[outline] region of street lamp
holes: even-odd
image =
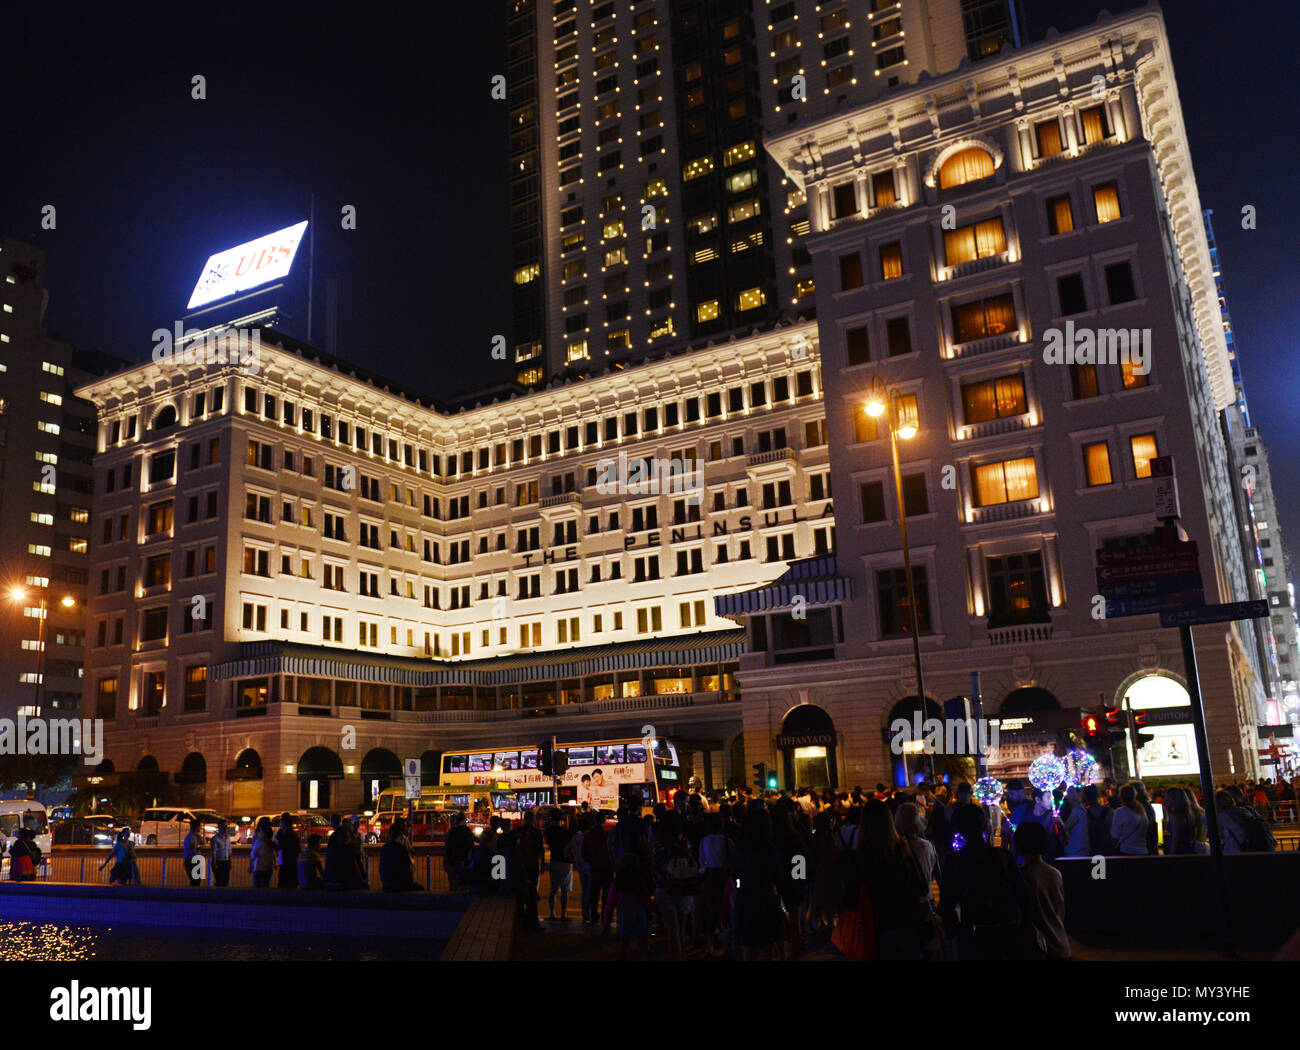
[[[39,597],[38,640],[38,657],[35,681],[35,699],[34,710],[36,717],[40,716],[40,699],[45,650],[44,635],[44,626],[47,615],[48,597],[42,592]],[[10,590],[10,599],[20,602],[27,599],[29,593],[25,587],[15,586]],[[76,604],[75,598],[70,595],[64,595],[59,602],[65,608],[73,608]]]
[[[900,421],[897,394],[887,387],[878,374],[873,379],[865,410],[871,416],[878,419],[888,413],[886,425],[889,435],[903,554],[918,695],[924,721],[926,697],[919,640],[919,625],[908,537],[897,439],[909,440],[916,436],[918,429],[916,422],[910,419]],[[932,783],[935,779],[933,754],[928,755],[929,778]]]

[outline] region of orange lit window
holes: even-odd
[[[995,169],[993,158],[983,149],[976,147],[969,147],[959,151],[945,161],[941,167],[938,176],[939,188],[944,189],[962,185],[992,176]]]
[[[1159,455],[1155,435],[1148,433],[1130,437],[1130,444],[1132,453],[1135,477],[1140,479],[1150,477],[1151,473],[1151,460]]]
[[[1102,441],[1086,444],[1083,448],[1084,462],[1088,486],[1108,485],[1112,483],[1112,477],[1108,442]]]
[[[1117,219],[1122,216],[1116,183],[1111,182],[1094,187],[1094,197],[1098,223],[1106,223]]]

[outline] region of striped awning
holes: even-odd
[[[272,641],[241,644],[239,659],[211,666],[211,678],[218,681],[285,674],[417,687],[456,685],[485,687],[572,678],[624,670],[735,662],[745,649],[745,633],[740,629],[532,654],[517,654],[488,660],[451,662],[446,660],[365,656],[316,647]]]
[[[714,600],[715,611],[718,615],[734,619],[756,613],[790,610],[797,597],[802,597],[807,608],[838,604],[853,599],[853,582],[850,578],[839,575],[835,557],[829,555],[791,562],[783,575],[765,587],[718,596]]]

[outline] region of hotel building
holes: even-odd
[[[847,783],[881,780],[889,724],[918,707],[887,425],[863,412],[875,380],[894,391],[897,415],[920,429],[900,450],[929,711],[971,692],[970,671],[981,671],[985,713],[1053,721],[1055,711],[1117,704],[1129,695],[1135,707],[1186,704],[1179,636],[1151,615],[1098,620],[1097,549],[1149,539],[1155,524],[1150,460],[1171,454],[1182,499],[1181,526],[1198,543],[1206,603],[1251,597],[1236,526],[1232,477],[1219,414],[1235,402],[1232,374],[1165,31],[1160,13],[1149,7],[940,76],[768,140],[766,147],[808,197],[833,487],[838,497],[838,563],[855,596],[842,605],[846,640],[820,676],[746,655],[740,665],[746,708],[813,704],[839,729],[858,724],[838,740]],[[1250,630],[1237,623],[1194,627],[1214,772],[1254,775],[1264,676]],[[1086,331],[1096,337],[1114,329],[1149,338],[1150,370],[1115,358],[1056,362],[1050,342]],[[773,728],[746,720],[747,759],[777,761]],[[1143,753],[1144,776],[1162,770]],[[1180,752],[1193,741],[1186,724]]]
[[[288,340],[261,348],[255,368],[178,357],[139,365],[81,390],[99,409],[86,696],[89,709],[107,721],[105,775],[131,778],[148,792],[234,811],[360,805],[399,774],[399,758],[421,756],[436,782],[436,751],[461,746],[535,746],[544,736],[642,735],[647,724],[675,741],[685,773],[718,785],[739,771],[741,720],[736,674],[745,633],[713,609],[716,594],[768,585],[793,561],[832,555],[834,526],[815,327],[791,327],[447,416],[410,393]],[[633,470],[639,460],[656,464],[647,484]]]
[[[764,135],[988,56],[1019,41],[1021,19],[1015,0],[659,0],[508,0],[508,31],[515,379],[526,387],[563,374],[590,374],[624,362],[814,315],[812,262],[804,242],[811,226],[802,188],[788,181],[762,149]]]

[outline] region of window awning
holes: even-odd
[[[796,598],[802,597],[807,608],[830,606],[851,600],[853,596],[853,580],[839,574],[835,556],[829,555],[791,562],[783,575],[764,587],[719,596],[714,599],[715,613],[735,620],[754,613],[786,611],[792,608]]]

